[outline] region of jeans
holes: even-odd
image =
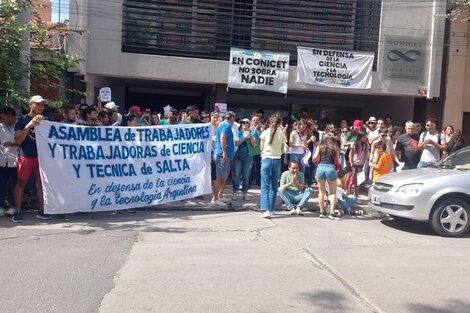
[[[278,192],[283,202],[287,205],[287,209],[291,209],[296,205],[302,209],[306,206],[305,205],[309,199],[312,192],[311,188],[307,187],[304,191],[299,193],[296,195],[292,194],[288,189],[279,188]]]
[[[420,161],[417,166],[417,168],[428,168],[434,165],[436,163],[430,162]]]
[[[347,195],[345,198],[344,196],[342,201],[338,197],[337,199],[336,206],[340,209],[344,210],[347,214],[349,212],[356,202],[357,198],[355,195]]]
[[[299,172],[301,172],[303,174],[305,174],[305,167],[301,160],[306,155],[304,154],[289,154],[289,162],[291,161],[295,161],[298,163],[299,167],[298,173]]]
[[[17,175],[17,168],[15,167],[0,167],[0,208],[3,207],[6,194],[7,194],[8,184],[10,177],[12,182],[13,190],[16,183]]]
[[[268,211],[273,212],[275,208],[276,197],[278,189],[278,181],[280,176],[281,168],[281,159],[273,159],[267,158],[261,160],[261,182],[260,211]]]
[[[254,155],[253,158],[253,163],[252,170],[250,178],[250,185],[255,179],[255,183],[257,186],[261,186],[261,176],[260,172],[261,162],[261,156],[259,155]]]
[[[235,155],[233,162],[233,192],[235,193],[239,191],[240,185],[240,179],[242,179],[242,192],[246,194],[250,185],[250,177],[251,171],[253,164],[253,156],[246,156],[242,157]]]

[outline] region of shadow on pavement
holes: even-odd
[[[457,299],[450,299],[445,301],[447,303],[443,307],[439,307],[431,305],[424,304],[418,303],[410,303],[407,305],[410,311],[414,313],[466,313],[470,312],[470,303]]]
[[[346,306],[347,299],[341,294],[335,291],[329,290],[325,290],[323,291],[319,291],[312,294],[308,293],[303,293],[299,295],[304,298],[311,302],[314,306],[323,309],[320,311],[329,312],[351,312]]]
[[[432,236],[438,236],[432,229],[427,222],[423,222],[406,219],[398,219],[391,218],[387,219],[384,219],[380,221],[384,225],[397,230],[404,231],[410,233],[419,235]],[[468,233],[462,238],[470,238],[470,233]],[[470,309],[469,311],[466,312],[470,312]]]

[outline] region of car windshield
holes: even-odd
[[[459,169],[466,170],[470,170],[470,147],[466,147],[453,153],[437,162],[435,166],[439,168],[452,169],[456,168]]]

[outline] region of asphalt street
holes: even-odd
[[[0,218],[0,274],[2,285],[0,312],[256,312],[358,312],[469,313],[470,309],[468,261],[470,257],[469,236],[457,239],[437,237],[425,224],[378,219],[369,215],[333,221],[318,218],[318,212],[308,212],[303,216],[291,216],[283,210],[271,219],[261,219],[256,211],[216,211],[174,210],[141,210],[136,214],[113,215],[105,212],[89,217],[71,216],[68,221],[56,220],[45,222],[34,219],[31,213],[25,215],[25,224],[16,225],[6,218]]]

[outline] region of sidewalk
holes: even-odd
[[[197,210],[220,211],[259,211],[260,195],[260,189],[257,187],[249,189],[248,192],[249,197],[247,201],[243,200],[240,192],[238,198],[234,201],[230,200],[232,196],[232,185],[227,185],[224,191],[224,199],[227,199],[227,206],[223,207],[219,206],[211,206],[210,202],[212,197],[210,194],[202,196],[203,199],[198,199],[194,198],[156,206],[155,209],[166,210]],[[307,205],[304,211],[319,212],[318,201],[318,188],[314,186],[312,196],[309,200]],[[364,214],[369,214],[367,193],[363,192],[358,197],[356,206],[364,210]],[[278,195],[276,202],[276,210],[287,210]]]

